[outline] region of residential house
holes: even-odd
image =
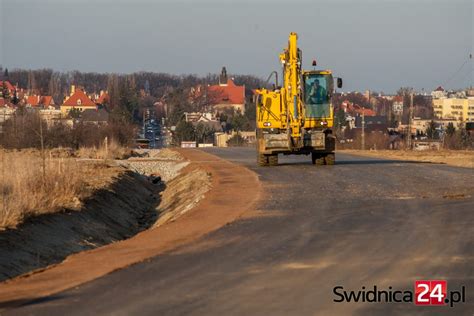
[[[95,99],[95,103],[99,106],[105,106],[110,103],[109,102],[110,99],[108,93],[105,91],[101,90],[99,95]]]
[[[411,123],[411,135],[426,135],[428,128],[432,122],[434,122],[436,129],[441,132],[445,131],[451,123],[455,129],[459,129],[464,127],[461,121],[453,119],[425,119],[418,117],[414,117]],[[396,128],[399,133],[407,134],[410,124],[401,124]]]
[[[458,121],[459,123],[474,122],[474,97],[468,96],[465,91],[449,92],[439,90],[440,86],[438,89],[432,92],[433,100],[433,108],[434,116],[439,119],[449,119]]]
[[[376,112],[372,109],[361,107],[359,107],[354,109],[354,112],[359,115],[363,115],[367,117],[372,117],[376,116]]]
[[[376,132],[374,131],[383,132],[387,132],[388,125],[387,118],[386,116],[366,116],[364,117],[364,121],[365,127],[364,125],[365,132]],[[356,117],[355,118],[355,124],[356,128],[361,128],[362,126],[362,116],[358,116]]]
[[[422,119],[418,117],[414,117],[411,123],[411,134],[414,135],[422,135],[426,134],[426,132],[431,122],[431,120],[427,119]]]
[[[398,117],[400,118],[402,116],[403,112],[403,105],[404,101],[403,96],[394,96],[393,98],[392,113]]]
[[[35,107],[39,106],[40,96],[35,95],[31,95],[26,97],[26,101],[25,105],[28,107]]]
[[[232,78],[227,78],[227,73],[225,67],[223,67],[220,77],[218,85],[212,85],[208,87],[207,92],[208,101],[213,108],[215,112],[222,112],[226,109],[231,109],[235,111],[239,111],[243,114],[245,111],[245,85],[240,86],[235,84]]]
[[[54,100],[52,96],[43,96],[41,100],[41,103],[44,108],[53,109],[57,108],[55,106]]]
[[[81,112],[85,110],[96,110],[97,106],[87,95],[82,89],[76,89],[74,85],[71,88],[71,92],[70,96],[66,98],[60,108],[64,114],[68,114],[70,110],[75,109],[79,110]]]
[[[197,112],[192,112],[190,113],[186,112],[184,113],[185,117],[185,121],[193,124],[193,126],[196,126],[201,123],[208,127],[216,132],[221,132],[223,129],[220,121],[216,119],[215,115],[213,113],[209,112],[203,112],[205,113]]]
[[[203,114],[200,112],[186,112],[184,113],[185,117],[185,121],[188,122],[196,122],[202,118]]]
[[[449,124],[452,124],[454,128],[459,129],[464,128],[465,126],[465,124],[464,124],[458,120],[454,119],[436,119],[434,120],[433,120],[436,124],[438,126],[442,129],[445,130],[448,128]]]
[[[185,117],[185,121],[188,122],[219,122],[214,114],[215,113],[207,112],[186,112],[184,113]]]
[[[347,100],[346,100],[341,103],[341,106],[345,113],[346,113],[352,116],[362,115],[363,114],[366,116],[375,116],[376,112],[372,109],[363,107],[357,104],[355,104]]]
[[[431,94],[434,100],[435,98],[437,99],[442,98],[447,96],[447,92],[445,90],[442,86],[438,86]]]
[[[10,82],[5,80],[5,81],[0,80],[0,93],[3,94],[3,90],[4,84],[7,89],[11,97],[15,93],[16,89],[17,88],[10,83]]]
[[[52,96],[29,95],[26,99],[25,105],[28,107],[34,107],[32,108],[40,107],[46,109],[55,109],[55,104],[53,99]]]

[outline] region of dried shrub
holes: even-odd
[[[58,212],[64,209],[76,209],[80,208],[82,200],[91,194],[93,188],[103,185],[100,181],[111,181],[113,173],[108,169],[93,163],[80,161],[73,158],[54,158],[48,153],[43,174],[41,154],[35,150],[12,151],[0,150],[0,156],[0,230],[15,227],[29,217],[42,214]]]
[[[107,136],[109,141],[114,141],[118,144],[124,147],[129,147],[133,145],[134,141],[135,129],[132,124],[121,122],[120,123],[112,121],[107,124],[99,125],[88,123],[84,123],[80,121],[74,123],[65,121],[48,124],[42,120],[37,112],[23,111],[17,110],[17,113],[3,125],[3,132],[0,138],[0,145],[5,148],[10,149],[37,148],[41,148],[41,139],[43,141],[45,148],[66,147],[77,149],[84,147],[94,147],[99,148]]]

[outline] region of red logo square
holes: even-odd
[[[415,283],[414,294],[415,292],[415,305],[446,305],[447,289],[447,281],[443,280],[416,280]]]

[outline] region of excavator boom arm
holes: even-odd
[[[301,137],[301,129],[304,117],[303,113],[303,108],[301,102],[301,63],[302,65],[301,56],[301,52],[298,48],[297,43],[298,35],[293,32],[289,34],[288,46],[280,56],[280,60],[283,65],[283,84],[282,88],[283,106],[286,112],[287,120],[290,124],[286,128],[291,129],[290,133],[293,138],[297,139]]]

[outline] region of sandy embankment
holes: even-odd
[[[182,169],[189,165],[190,161],[184,160],[178,151],[164,150],[162,151],[149,151],[147,157],[129,159],[121,163],[138,173],[149,176],[155,174],[159,174],[166,184],[165,188],[160,194],[160,203],[157,208],[159,217],[152,227],[161,226],[167,222],[175,220],[193,208],[204,196],[207,191],[209,191],[211,182],[209,174],[201,168],[185,169],[181,172]]]
[[[33,273],[17,277],[0,284],[0,309],[11,308],[38,298],[53,294],[95,279],[116,270],[160,254],[197,239],[212,231],[221,227],[254,209],[261,192],[261,186],[255,173],[247,169],[198,150],[178,150],[190,163],[182,169],[181,175],[167,182],[165,191],[161,196],[162,202],[158,207],[158,212],[169,214],[150,229],[144,230],[131,238],[113,243],[94,249],[77,253],[69,256],[61,263]],[[210,180],[209,192],[205,193],[204,179]],[[149,162],[157,163],[161,160],[148,157]],[[195,195],[196,189],[201,190]]]
[[[109,169],[107,174],[103,174],[94,181],[106,180],[81,202],[79,209],[69,209],[30,217],[15,228],[10,228],[0,232],[0,281],[4,280],[60,262],[73,253],[91,249],[131,237],[142,231],[159,223],[163,223],[168,219],[172,219],[192,208],[204,195],[210,187],[210,179],[203,170],[196,170],[179,176],[181,169],[190,163],[174,152],[166,151],[162,153],[155,151],[151,153],[156,157],[136,158],[101,166],[101,168]],[[149,177],[152,173],[155,177],[160,175],[164,181],[152,183]],[[182,189],[187,187],[197,189],[195,193]],[[123,166],[112,166],[116,164]]]
[[[437,163],[446,164],[454,166],[470,168],[474,168],[474,151],[462,150],[450,150],[428,151],[417,151],[395,150],[336,150],[338,152],[370,157],[399,160],[404,160]]]

